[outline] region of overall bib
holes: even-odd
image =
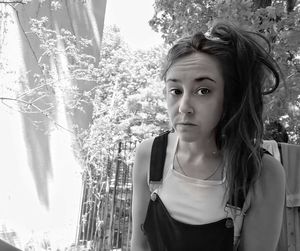
[[[195,225],[186,224],[175,219],[171,216],[159,196],[159,195],[153,192],[148,207],[145,221],[142,228],[147,238],[152,251],[194,251],[234,251],[234,222],[232,218],[225,218],[221,220],[207,224]],[[169,132],[167,132],[155,138],[152,146],[149,178],[149,182],[158,184],[162,182],[164,166],[168,141],[168,136]],[[237,204],[239,209],[243,208],[245,197],[240,193]]]

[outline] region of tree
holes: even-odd
[[[155,47],[150,50],[131,50],[123,40],[120,31],[116,26],[105,27],[103,38],[99,65],[94,67],[94,73],[97,83],[95,90],[95,96],[93,100],[94,110],[92,123],[90,129],[83,132],[81,142],[83,142],[81,156],[85,156],[84,160],[86,168],[85,170],[86,190],[91,192],[86,200],[92,202],[90,208],[97,208],[98,214],[93,224],[101,226],[95,230],[94,244],[103,247],[111,248],[115,230],[120,231],[120,225],[117,229],[113,228],[113,222],[115,217],[123,222],[123,237],[130,234],[130,227],[124,223],[128,217],[121,214],[120,209],[131,200],[130,192],[131,186],[131,170],[136,143],[148,137],[158,133],[168,128],[168,121],[163,92],[164,85],[160,79],[160,72],[161,62],[166,52],[164,46]],[[126,194],[125,202],[121,198]],[[93,209],[86,214],[93,214]],[[109,242],[104,242],[106,235]]]
[[[106,0],[89,1],[79,0],[74,1],[64,0],[35,0],[13,1],[0,1],[0,30],[1,34],[0,53],[1,60],[5,55],[3,49],[8,41],[6,36],[11,34],[10,28],[16,31],[16,36],[12,40],[15,44],[15,51],[6,53],[7,57],[18,55],[19,63],[13,65],[15,72],[11,73],[9,79],[5,61],[0,60],[1,88],[1,110],[4,105],[21,112],[19,122],[21,123],[23,139],[26,145],[23,149],[29,163],[23,163],[24,171],[32,174],[34,183],[39,201],[44,208],[39,211],[46,211],[52,214],[53,207],[59,207],[71,217],[78,208],[69,208],[81,196],[74,191],[68,194],[66,202],[57,203],[57,197],[53,200],[54,190],[61,191],[60,195],[64,197],[69,188],[77,186],[60,187],[58,180],[68,181],[76,176],[77,185],[81,186],[81,181],[76,173],[63,174],[61,162],[65,163],[63,168],[77,168],[78,166],[72,157],[72,150],[78,149],[78,145],[66,146],[70,138],[77,140],[78,132],[87,131],[92,121],[93,107],[92,101],[96,84],[96,78],[95,73],[99,62],[101,41],[104,19]],[[66,227],[70,229],[69,233],[75,236],[77,215],[72,224],[63,226],[64,222],[59,222],[61,229]],[[64,154],[63,162],[56,152],[50,150],[59,148]],[[8,168],[16,170],[13,164],[3,167],[4,177]],[[40,222],[46,233],[51,229],[44,222]],[[36,198],[35,194],[26,192],[23,197]],[[61,140],[53,140],[56,133],[62,134]],[[28,232],[33,232],[34,225],[27,225]],[[35,221],[38,217],[29,214],[27,218]],[[33,207],[29,205],[22,205],[25,213],[29,207]],[[58,242],[51,243],[52,248],[58,247]],[[16,151],[16,158],[22,154]],[[18,183],[18,177],[13,181]],[[22,189],[22,183],[17,188]],[[61,132],[55,132],[57,128]],[[79,156],[81,160],[85,156]],[[27,180],[29,185],[31,180]],[[67,139],[67,143],[63,140]],[[2,142],[6,144],[10,142]]]
[[[157,47],[147,51],[139,50],[131,50],[122,39],[118,27],[107,27],[104,32],[104,36],[102,44],[101,57],[97,72],[97,81],[99,84],[95,91],[93,122],[91,126],[89,135],[85,135],[87,144],[85,150],[92,151],[97,151],[100,149],[108,149],[116,143],[126,141],[140,141],[149,136],[160,132],[168,128],[168,122],[166,108],[164,104],[163,89],[164,86],[160,79],[160,69],[163,56],[165,55],[166,49],[162,46]]]
[[[4,46],[8,27],[11,23],[18,28],[20,40],[18,46],[22,48],[20,57],[24,64],[16,66],[15,78],[5,84],[5,95],[0,97],[1,103],[21,112],[24,131],[23,135],[27,146],[29,165],[33,172],[39,198],[45,206],[49,206],[48,195],[48,179],[52,172],[49,134],[53,128],[62,128],[77,138],[76,132],[87,129],[91,122],[93,109],[91,100],[94,93],[95,81],[92,68],[99,62],[101,36],[103,28],[106,0],[88,2],[79,0],[71,2],[67,0],[59,1],[41,1],[37,0],[11,1],[0,1],[0,12],[1,20],[0,24],[1,40],[0,47]],[[65,109],[69,125],[62,125],[57,122],[58,113],[65,113]],[[7,75],[6,65],[0,65],[1,73]]]
[[[266,36],[271,44],[273,55],[278,64],[282,70],[283,76],[283,81],[276,92],[271,95],[265,97],[266,104],[265,120],[279,120],[285,125],[290,136],[290,141],[294,143],[300,143],[299,125],[300,115],[300,50],[300,7],[295,0],[284,1],[280,0],[273,1],[269,0],[241,0],[235,1],[231,0],[217,1],[208,0],[202,1],[198,0],[186,1],[182,0],[178,1],[164,0],[162,1],[155,1],[155,13],[153,17],[149,22],[150,26],[156,31],[162,33],[162,36],[167,44],[171,44],[180,37],[200,30],[205,33],[209,30],[213,23],[219,20],[226,20],[251,30],[260,32]]]

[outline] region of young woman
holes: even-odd
[[[281,164],[261,148],[263,129],[262,119],[263,95],[275,90],[280,82],[276,64],[268,52],[256,41],[263,38],[259,34],[248,32],[227,24],[220,23],[213,27],[210,36],[199,33],[179,40],[169,51],[163,75],[169,117],[172,125],[172,130],[141,143],[137,149],[133,177],[133,214],[132,251],[150,250],[155,251],[192,250],[223,251],[232,250],[255,251],[275,251],[280,236],[285,194],[285,176]],[[275,84],[272,90],[264,91],[265,82],[274,78]]]

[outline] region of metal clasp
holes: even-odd
[[[232,228],[234,225],[233,220],[231,218],[227,218],[226,222],[225,223],[226,228]]]
[[[151,195],[151,200],[154,201],[157,199],[157,195],[154,191]]]

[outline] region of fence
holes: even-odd
[[[83,194],[80,217],[79,229],[77,239],[77,246],[81,247],[85,250],[93,250],[102,251],[117,249],[125,251],[130,249],[131,223],[132,182],[131,170],[133,165],[130,157],[134,151],[137,143],[128,142],[124,143],[119,143],[116,148],[110,149],[108,153],[100,153],[98,166],[94,165],[89,166],[84,176],[84,181]]]
[[[131,173],[132,167],[132,162],[130,158],[136,147],[136,143],[119,143],[115,148],[111,149],[105,154],[101,153],[97,163],[88,167],[84,177],[84,189],[81,209],[79,229],[77,240],[77,247],[84,247],[81,250],[105,251],[118,249],[124,251],[130,250],[131,222],[132,184],[132,177]],[[286,207],[285,211],[282,231],[277,251],[289,250],[300,250],[299,232],[300,226],[300,208],[297,203],[294,207]],[[294,184],[299,184],[300,172],[299,160],[292,162],[295,166],[290,166],[283,161],[287,176],[287,186]],[[283,144],[291,153],[288,157],[293,159],[300,157],[300,146]],[[298,175],[288,175],[292,171]]]

